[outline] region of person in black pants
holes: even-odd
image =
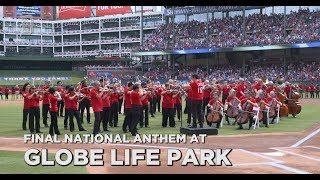
[[[60,135],[60,133],[58,127],[57,116],[59,112],[58,109],[58,101],[61,101],[62,99],[59,92],[56,92],[55,88],[51,87],[48,91],[50,93],[49,98],[50,106],[50,110],[51,122],[49,130],[49,133],[52,137],[55,134]]]
[[[69,104],[70,104],[68,96],[69,96],[68,89],[72,86],[68,85],[65,88],[65,92],[62,96],[65,105],[64,109],[65,108],[64,123],[64,129],[66,130],[68,129],[68,125],[69,111],[69,107],[70,109]]]
[[[111,118],[109,122],[110,127],[118,127],[118,110],[119,102],[118,104],[119,91],[117,87],[117,85],[116,83],[113,87],[113,92],[110,96],[111,108]]]
[[[57,106],[58,104],[58,117],[59,115],[59,111],[60,113],[60,117],[65,117],[63,116],[64,102],[62,98],[60,101],[59,99]],[[62,86],[62,82],[61,81],[57,81],[57,90],[60,94],[60,96],[63,96],[64,92],[64,90]]]
[[[317,98],[319,98],[320,85],[318,83],[315,88],[316,99]]]
[[[77,103],[81,101],[83,98],[84,97],[80,97],[82,99],[79,99],[79,96],[80,95],[76,94],[75,93],[74,87],[70,87],[68,91],[69,95],[68,94],[70,104],[68,112],[69,114],[69,119],[70,131],[73,132],[74,130],[74,124],[73,117],[75,117],[78,125],[79,131],[86,131],[82,126],[80,119],[80,112],[78,110]]]
[[[174,105],[174,116],[177,114],[178,121],[181,121],[181,115],[182,107],[181,100],[182,102],[181,95],[181,91],[180,91],[178,92],[177,92],[174,102],[175,102]]]
[[[202,127],[203,129],[203,113],[202,108],[203,102],[203,85],[201,80],[197,74],[193,74],[192,77],[192,81],[186,87],[191,89],[192,91],[192,98],[189,99],[191,99],[192,107],[191,106],[192,112],[192,116],[193,122],[192,127],[195,128],[197,127],[197,119],[201,129]]]
[[[132,113],[131,109],[132,107],[131,103],[130,94],[132,90],[133,84],[132,82],[128,82],[128,87],[126,88],[125,86],[124,91],[124,103],[125,107],[124,111],[125,115],[124,121],[122,127],[123,132],[126,133],[127,133],[127,126],[130,132],[130,130],[132,117]]]
[[[80,115],[80,120],[82,124],[83,122],[84,112],[86,108],[86,111],[87,123],[90,124],[90,105],[91,103],[89,95],[90,91],[89,87],[87,85],[85,80],[84,80],[80,82],[80,93],[82,93],[84,97],[82,101],[79,103]]]
[[[143,95],[141,91],[140,93],[139,86],[139,84],[135,84],[132,89],[134,90],[130,93],[131,104],[132,102],[132,109],[131,107],[132,112],[132,116],[130,130],[131,134],[134,136],[138,134],[137,129],[137,125],[139,121],[142,114],[142,105],[141,98],[144,97],[144,99],[146,95]]]
[[[92,107],[94,114],[95,119],[94,124],[93,133],[92,133],[94,136],[100,133],[100,127],[102,119],[103,111],[103,102],[102,97],[106,90],[102,90],[100,91],[101,84],[99,81],[95,81],[93,84],[93,89],[91,90],[89,95],[92,103]]]
[[[22,128],[24,130],[26,130],[27,119],[29,112],[29,101],[28,97],[30,89],[30,87],[31,87],[29,83],[25,83],[22,89],[22,92],[21,93],[24,99],[23,115]]]
[[[40,114],[39,101],[43,100],[42,99],[42,96],[39,95],[37,91],[35,91],[35,86],[32,86],[30,90],[30,92],[28,96],[29,102],[29,127],[30,133],[42,133],[40,130]]]
[[[121,114],[121,112],[123,101],[123,94],[119,94],[118,101],[118,113]]]
[[[108,124],[110,120],[111,111],[110,98],[111,93],[112,95],[112,91],[110,88],[109,90],[105,89],[105,91],[102,97],[102,101],[103,107],[102,117],[103,131],[109,131],[108,128]],[[102,87],[106,86],[104,84],[104,82],[106,81],[102,80]]]
[[[49,127],[48,125],[47,118],[48,120],[48,115],[50,107],[49,100],[49,96],[48,89],[49,89],[51,85],[51,81],[49,80],[45,81],[46,85],[41,88],[42,89],[41,91],[43,94],[42,109],[42,113],[43,123],[45,127]]]
[[[167,123],[169,118],[169,126],[171,127],[175,127],[174,114],[174,104],[173,99],[178,95],[174,94],[173,93],[173,92],[170,88],[169,84],[165,84],[165,90],[161,93],[163,97],[162,106],[162,127],[167,127]]]
[[[140,128],[144,127],[142,126],[148,127],[149,123],[149,116],[148,118],[149,112],[149,104],[148,100],[150,99],[151,91],[147,91],[143,90],[143,95],[145,95],[145,96],[141,98],[142,104],[142,115],[140,117]],[[142,88],[146,88],[147,84],[145,83],[143,83],[141,84]]]

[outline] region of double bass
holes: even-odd
[[[241,102],[236,98],[235,98],[230,102],[231,104],[231,106],[228,106],[227,113],[226,111],[227,116],[231,118],[235,118],[237,117],[239,113],[239,109],[237,108],[239,103]]]
[[[293,92],[292,88],[290,88],[290,92],[288,100],[287,98],[288,113],[293,115],[294,116],[300,113],[301,111],[301,105],[299,101],[297,100],[301,97],[300,96],[298,92]]]
[[[237,120],[238,124],[246,124],[248,121],[250,117],[250,113],[252,112],[248,111],[252,108],[252,104],[248,102],[247,102],[242,105],[242,109],[237,117],[236,122]]]
[[[215,123],[217,123],[219,121],[220,117],[221,108],[220,104],[216,101],[213,105],[211,109],[210,107],[210,112],[207,117],[208,122]]]
[[[287,116],[289,114],[289,110],[287,105],[285,103],[286,98],[284,94],[283,93],[282,94],[280,89],[278,86],[277,91],[277,96],[282,104],[282,106],[280,106],[279,115],[281,117]]]

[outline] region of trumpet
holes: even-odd
[[[114,90],[112,89],[111,89],[107,86],[103,87],[100,87],[99,89],[100,93],[101,91],[106,92],[110,92]]]
[[[75,94],[76,96],[81,98],[85,96],[85,95],[79,92],[75,92]]]

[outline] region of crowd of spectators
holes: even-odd
[[[221,81],[235,81],[241,77],[247,80],[252,81],[257,78],[265,77],[271,81],[276,81],[276,79],[281,77],[288,81],[320,81],[320,63],[318,62],[307,63],[303,62],[296,63],[291,63],[286,67],[283,66],[283,64],[278,64],[250,65],[243,68],[240,66],[223,65],[215,66],[209,66],[209,70],[207,72],[206,66],[179,67],[176,67],[175,74],[171,73],[173,72],[172,68],[160,67],[150,68],[149,71],[144,74],[144,77],[149,78],[153,80],[170,79],[171,78],[175,79],[186,80],[190,79],[191,75],[195,73],[199,74],[201,78],[202,77],[209,79],[214,79]],[[286,74],[283,72],[286,71]]]
[[[320,40],[319,26],[320,26],[320,11],[311,11],[307,10],[300,10],[286,15],[286,34],[284,30],[284,14],[274,14],[269,15],[263,14],[251,14],[245,18],[245,24],[246,34],[243,34],[243,16],[226,17],[221,19],[214,19],[210,20],[207,27],[207,23],[193,20],[188,22],[173,23],[165,24],[158,26],[139,49],[141,51],[158,50],[187,49],[210,48],[245,46],[258,46],[293,43],[302,43],[316,41]]]

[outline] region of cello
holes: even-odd
[[[210,109],[210,112],[207,117],[208,122],[215,123],[217,123],[220,119],[221,106],[218,102],[217,100]]]
[[[275,109],[277,105],[276,101],[275,101],[273,97],[272,100],[269,105],[270,106],[269,117],[270,118],[272,118],[276,116],[276,110]]]
[[[239,113],[239,109],[237,108],[240,102],[241,101],[236,98],[235,98],[230,102],[231,104],[231,106],[228,106],[227,113],[226,113],[228,117],[233,118],[237,117]]]
[[[238,115],[236,120],[238,124],[246,124],[248,121],[250,117],[250,113],[252,112],[248,111],[252,108],[252,104],[248,102],[244,103],[242,106],[242,111],[241,109],[239,114],[240,115]]]

